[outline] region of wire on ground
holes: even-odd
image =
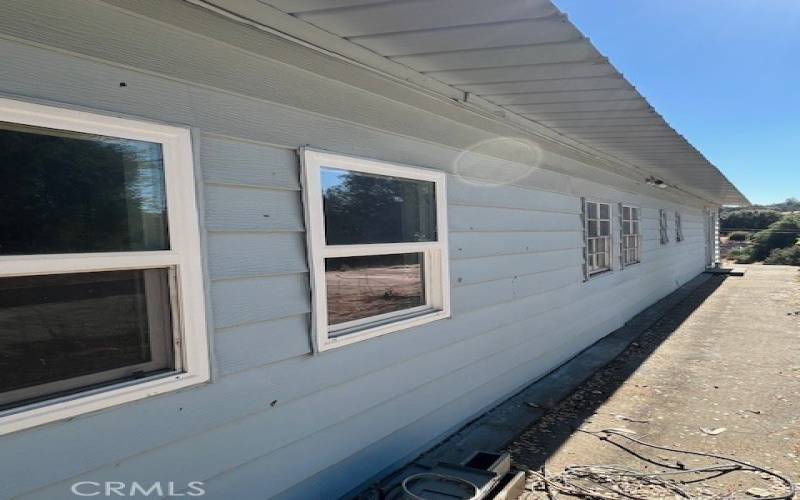
[[[597,431],[578,429],[580,431],[611,443],[639,457],[639,455],[610,438],[616,436],[648,448],[676,453],[710,458],[727,462],[715,465],[690,469],[672,466],[663,466],[673,470],[664,470],[656,472],[643,472],[616,465],[579,465],[567,467],[563,472],[555,475],[548,474],[544,466],[541,472],[529,471],[532,475],[540,481],[549,498],[555,498],[555,492],[589,499],[616,500],[622,497],[638,500],[646,500],[652,496],[643,497],[627,492],[621,487],[622,483],[645,487],[657,487],[683,498],[693,498],[680,486],[692,483],[700,483],[719,476],[733,472],[756,472],[776,478],[785,486],[785,492],[776,496],[760,496],[761,500],[789,500],[795,497],[796,486],[789,478],[763,467],[730,457],[703,452],[691,451],[648,443],[612,429]],[[705,477],[681,481],[676,477],[688,474],[709,474]],[[592,486],[583,486],[581,482],[588,483]],[[607,490],[607,494],[596,491]]]

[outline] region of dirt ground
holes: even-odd
[[[608,474],[609,469],[574,469],[566,478],[596,495],[588,498],[781,498],[788,490],[780,480],[764,472],[720,471],[713,473],[688,473],[683,470],[731,463],[719,459],[649,448],[624,437],[667,447],[726,456],[757,465],[796,481],[800,480],[800,271],[795,266],[738,266],[747,270],[745,277],[713,277],[644,334],[621,355],[549,412],[515,441],[511,449],[515,464],[521,469],[540,472],[546,462],[545,473],[554,480],[568,467],[578,465],[616,466],[639,472],[678,472],[657,477],[671,482],[647,484],[637,477]],[[543,482],[531,471],[523,500],[549,498]],[[549,487],[551,498],[573,498],[559,489],[556,481]],[[608,482],[587,479],[586,473],[600,471]],[[609,428],[613,434],[598,432]]]
[[[326,272],[329,322],[335,324],[362,318],[401,310],[423,305],[425,300],[424,296],[422,272],[420,264],[377,267],[366,267]]]

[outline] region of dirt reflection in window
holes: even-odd
[[[423,256],[420,252],[404,254],[333,258],[326,259],[326,272],[328,319],[329,324],[333,325],[421,306],[425,304],[423,265]]]

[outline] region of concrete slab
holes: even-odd
[[[708,274],[719,275],[726,275],[738,277],[744,276],[746,272],[744,268],[707,268],[704,272]]]
[[[655,450],[613,438],[617,445],[582,431],[596,432],[609,427],[635,433],[630,436],[653,444],[727,456],[761,465],[796,480],[800,479],[800,273],[796,267],[751,265],[743,279],[728,279],[723,275],[712,275],[696,293],[673,309],[611,363],[598,372],[526,430],[510,447],[517,467],[536,472],[546,462],[549,475],[562,473],[567,467],[586,464],[617,465],[634,470],[650,472],[707,466],[722,461]],[[681,486],[694,498],[737,498],[784,495],[787,490],[779,481],[763,473],[739,472]],[[662,491],[629,489],[625,492],[637,498],[674,497]],[[536,481],[530,480],[525,499],[547,499],[547,493],[536,489]],[[696,475],[682,478],[699,479]],[[620,496],[606,491],[613,498]]]

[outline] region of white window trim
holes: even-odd
[[[614,228],[613,224],[614,216],[613,209],[614,203],[597,199],[583,198],[583,207],[582,209],[584,229],[584,242],[585,276],[586,280],[590,280],[596,277],[608,274],[614,271],[613,258],[614,260]],[[599,219],[599,204],[609,205],[609,235],[605,237],[590,237],[588,229],[589,224],[588,211],[586,207],[590,203],[598,204],[598,218],[594,219],[598,221],[607,219]],[[588,245],[589,239],[599,239],[601,238],[608,238],[608,260],[607,267],[593,270],[589,270],[588,254]]]
[[[622,253],[621,258],[624,267],[633,266],[642,262],[642,210],[640,206],[636,205],[623,203],[621,206],[620,220],[622,224],[620,228],[620,233],[622,240],[620,246]],[[639,216],[639,218],[634,221],[638,222],[638,231],[633,234],[636,238],[636,252],[637,260],[630,262],[626,262],[626,252],[628,249],[625,245],[624,225],[625,221],[633,222],[635,219],[624,219],[624,208],[636,209]]]
[[[312,342],[315,352],[320,352],[450,317],[450,293],[447,214],[446,209],[446,176],[443,172],[332,153],[302,147],[300,154],[303,170],[302,178],[312,296]],[[435,183],[437,242],[343,245],[326,245],[320,167],[327,167],[431,182]],[[351,332],[332,337],[328,323],[325,269],[325,258],[335,257],[424,252],[424,283],[427,305],[384,314],[337,325],[336,332],[351,328],[364,327]]]
[[[0,412],[0,435],[72,417],[206,382],[210,379],[210,370],[199,228],[190,130],[186,129],[0,98],[0,121],[144,141],[161,143],[164,158],[167,211],[171,251],[32,255],[28,256],[0,256],[0,277],[151,268],[175,268],[176,290],[172,290],[173,300],[174,343],[176,348],[176,371],[102,387],[11,409]]]

